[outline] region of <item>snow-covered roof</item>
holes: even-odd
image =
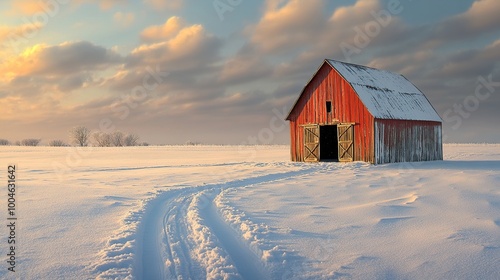
[[[331,60],[326,60],[353,88],[374,118],[385,119],[413,120],[442,122],[442,120],[423,93],[414,85],[402,75],[383,70]]]

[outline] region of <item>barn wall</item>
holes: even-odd
[[[355,123],[354,130],[354,139],[355,143],[354,152],[354,161],[361,161],[374,162],[374,136],[373,134],[374,122],[373,118],[351,87],[332,67],[325,63],[306,87],[290,115],[291,151],[291,159],[294,161],[304,161],[304,130],[302,125],[309,124],[318,124]],[[326,108],[326,101],[332,101],[332,113],[327,115]]]
[[[387,120],[375,119],[375,140],[376,162],[377,164],[397,162],[409,162],[420,161],[443,160],[442,137],[442,126],[440,122],[417,121]]]

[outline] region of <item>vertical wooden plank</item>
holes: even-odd
[[[376,120],[375,128],[376,162],[379,163],[402,162],[419,161],[442,160],[442,141],[439,136],[440,135],[441,123],[435,122],[415,121],[393,120]]]
[[[291,144],[296,147],[293,158],[298,161],[304,161],[304,132],[301,126],[309,124],[322,124],[331,123],[332,119],[342,122],[356,123],[353,137],[354,143],[353,152],[355,160],[374,162],[375,158],[374,130],[374,119],[361,101],[356,93],[352,88],[329,64],[325,63],[305,88],[296,105],[296,111],[293,116],[295,133],[289,134],[294,138]],[[331,119],[329,119],[326,113],[326,100],[332,100],[332,110]]]
[[[338,145],[339,161],[344,162],[352,162],[354,159],[354,125],[350,124],[337,124],[338,132]]]
[[[311,125],[309,126],[305,126],[304,129],[304,146],[305,156],[304,160],[308,162],[316,162],[320,160],[320,140],[319,142],[320,137],[319,136],[320,130],[318,125]]]

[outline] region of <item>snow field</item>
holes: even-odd
[[[282,234],[273,242],[289,252],[299,252],[301,266],[289,266],[284,271],[293,278],[376,279],[495,279],[499,273],[497,264],[500,260],[500,229],[498,221],[500,214],[500,162],[483,158],[498,158],[498,151],[491,153],[491,148],[487,154],[470,156],[468,160],[374,166],[357,163],[344,165],[335,170],[304,177],[299,180],[242,189],[226,197],[233,207],[242,211],[255,223],[264,223],[273,228],[291,228],[290,233]]]
[[[51,162],[64,162],[70,150],[62,148],[0,147],[0,161],[19,165],[19,273],[12,279],[88,279],[402,279],[496,279],[500,271],[500,145],[476,145],[445,145],[445,162],[406,163],[375,166],[359,162],[346,164],[332,163],[306,164],[289,162],[289,149],[284,146],[258,147],[231,147],[223,146],[112,148],[92,150],[68,170],[62,171],[53,168]],[[0,278],[13,278],[3,269]],[[0,246],[0,253],[5,254],[6,246]]]

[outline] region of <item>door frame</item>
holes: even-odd
[[[339,123],[325,124],[310,124],[302,125],[304,133],[303,138],[304,162],[317,162],[321,161],[320,154],[321,147],[320,138],[320,126],[337,125],[338,160],[340,162],[350,162],[354,161],[354,144],[355,146],[354,131],[355,123]]]

